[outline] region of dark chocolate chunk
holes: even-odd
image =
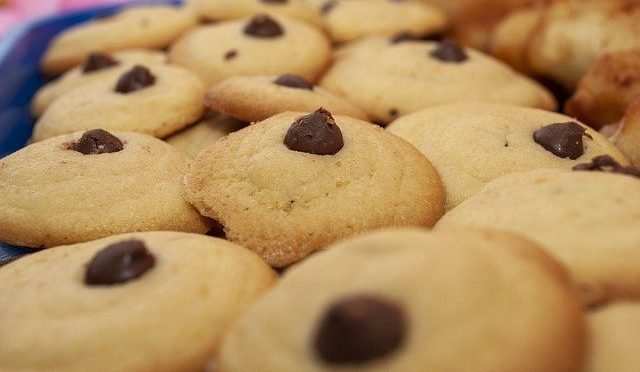
[[[450,63],[460,63],[465,61],[469,58],[463,48],[454,41],[450,39],[445,39],[439,43],[439,45],[437,48],[430,52],[430,56],[443,62]]]
[[[261,14],[253,17],[245,27],[244,29],[244,33],[250,36],[261,38],[273,38],[278,37],[284,34],[284,30],[275,20],[270,17],[266,15]]]
[[[568,122],[564,123],[556,123],[545,126],[535,131],[533,135],[533,140],[548,151],[561,158],[569,158],[574,160],[581,156],[584,152],[582,136],[590,136],[585,133],[586,129],[580,125],[574,122]]]
[[[124,283],[140,277],[155,265],[155,258],[147,249],[143,241],[137,240],[127,240],[109,245],[97,253],[88,265],[85,275],[85,283],[88,285],[111,285]]]
[[[327,1],[322,5],[320,9],[321,13],[325,15],[329,13],[334,7],[338,5],[338,2],[335,0],[330,0],[328,1]]]
[[[403,309],[397,305],[381,297],[370,295],[358,295],[345,298],[335,303],[326,310],[320,322],[314,341],[315,353],[325,362],[331,364],[352,364],[363,363],[389,355],[401,347],[406,335],[407,323]]]
[[[321,155],[333,155],[340,151],[344,145],[341,130],[337,125],[330,112],[322,108],[313,113],[298,118],[291,126],[288,130],[284,139],[284,143],[290,150],[312,154]]]
[[[389,116],[393,118],[396,118],[399,114],[398,110],[394,108],[393,108],[389,110]]]
[[[206,235],[219,238],[226,239],[227,239],[226,234],[224,230],[224,226],[218,221],[214,219],[211,219],[212,225],[210,229],[206,234]]]
[[[101,53],[91,53],[86,59],[83,65],[82,73],[87,73],[104,69],[114,66],[120,63],[107,54]]]
[[[230,60],[236,58],[238,54],[237,50],[233,49],[228,51],[227,51],[224,56],[225,61],[226,60]]]
[[[123,144],[120,139],[105,130],[99,129],[94,129],[84,133],[78,141],[74,143],[72,149],[85,155],[109,153],[119,152],[119,151],[123,150]]]
[[[283,74],[277,78],[274,82],[274,84],[287,87],[302,89],[309,90],[313,90],[313,85],[308,82],[303,78],[297,75],[289,74]]]
[[[121,93],[125,94],[143,89],[154,84],[156,79],[154,75],[152,75],[148,68],[140,65],[137,65],[122,75],[116,84],[115,91]]]
[[[599,155],[601,156],[594,157],[590,163],[585,163],[579,164],[573,167],[573,170],[578,171],[599,171],[617,173],[624,174],[640,178],[640,168],[635,167],[631,166],[624,166],[619,163],[609,155]]]

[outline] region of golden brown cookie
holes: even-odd
[[[275,282],[276,274],[253,252],[226,241],[201,235],[170,232],[149,232],[114,236],[85,243],[56,247],[20,259],[0,269],[0,296],[3,300],[0,318],[0,333],[11,336],[0,340],[0,365],[5,372],[30,371],[202,371],[208,359],[216,354],[223,336],[231,323]]]
[[[624,116],[612,137],[615,144],[631,161],[632,164],[636,166],[640,166],[640,97],[637,97],[629,106]]]
[[[42,70],[47,74],[54,75],[59,74],[83,62],[90,53],[97,52],[114,52],[119,50],[135,48],[163,48],[167,46],[188,29],[196,25],[197,19],[191,10],[163,5],[148,5],[129,8],[111,17],[90,21],[76,25],[63,31],[55,37],[49,46],[41,62]]]
[[[217,21],[235,19],[247,17],[260,13],[285,16],[298,19],[317,27],[323,27],[324,23],[318,12],[314,8],[312,4],[305,0],[187,0],[187,4],[202,18],[209,20]]]
[[[332,371],[409,372],[427,371],[556,372],[580,371],[585,345],[585,326],[579,302],[563,269],[531,242],[510,234],[485,231],[432,232],[408,230],[392,230],[362,235],[339,243],[291,268],[276,286],[241,317],[224,340],[219,360],[220,370],[227,372],[259,371],[263,372]]]
[[[311,113],[282,113],[233,133],[202,151],[195,160],[185,178],[187,199],[203,214],[220,222],[229,240],[254,250],[273,266],[282,267],[295,262],[337,240],[365,231],[394,226],[431,226],[444,214],[444,190],[439,176],[427,159],[408,143],[372,124],[344,116],[332,116],[328,111],[321,109]]]
[[[215,113],[209,113],[204,119],[192,126],[178,132],[165,139],[166,142],[177,148],[192,158],[195,158],[200,151],[220,139],[226,136],[230,133],[241,129],[249,124],[223,114]]]
[[[186,156],[166,143],[147,135],[125,132],[107,132],[100,129],[55,137],[31,145],[0,160],[0,221],[0,242],[29,247],[49,247],[86,241],[121,233],[140,231],[166,230],[205,233],[210,225],[184,198],[181,181],[188,167]]]
[[[207,93],[205,99],[205,104],[210,109],[228,114],[241,120],[251,122],[260,121],[279,113],[287,111],[310,111],[322,107],[335,114],[344,115],[363,120],[368,120],[367,116],[362,110],[345,99],[334,94],[319,86],[315,86],[299,76],[291,74],[265,76],[261,75],[251,76],[237,76],[226,79],[212,86]]]
[[[597,129],[620,120],[624,115],[626,109],[635,98],[640,97],[640,49],[607,54],[595,61],[580,80],[576,91],[566,103],[564,111],[591,126]]]

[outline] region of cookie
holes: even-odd
[[[623,372],[635,372],[640,364],[640,356],[637,352],[638,336],[640,332],[640,304],[630,302],[624,302],[611,305],[595,311],[589,315],[588,320],[590,335],[590,345],[585,372],[606,372],[610,371]]]
[[[437,7],[414,0],[402,1],[376,0],[357,0],[341,1],[335,0],[325,2],[321,8],[321,12],[324,16],[327,30],[333,40],[339,43],[351,41],[360,38],[373,35],[391,35],[401,32],[407,32],[418,35],[430,35],[444,31],[448,23],[448,18],[445,12]]]
[[[364,109],[371,119],[387,124],[399,116],[437,105],[472,100],[507,103],[553,110],[556,104],[554,98],[541,86],[527,77],[520,75],[504,64],[480,52],[460,46],[453,41],[435,42],[378,38],[363,41],[360,45],[353,45],[342,51],[319,85],[339,95],[343,96]]]
[[[640,16],[640,4],[632,0],[586,0],[578,2],[568,1],[556,1],[546,11],[541,22],[534,32],[528,49],[529,63],[537,73],[555,79],[570,90],[574,89],[591,64],[604,54],[638,48],[640,44],[640,25],[637,21]]]
[[[90,53],[81,66],[72,69],[67,72],[58,79],[44,85],[36,92],[32,100],[31,107],[32,116],[39,117],[53,101],[62,95],[82,85],[99,80],[108,80],[120,75],[137,64],[147,66],[158,64],[162,64],[166,62],[166,56],[163,52],[140,49],[131,49],[110,54],[106,53]]]
[[[190,71],[179,67],[166,65],[155,65],[147,67],[136,65],[115,76],[84,85],[61,96],[52,103],[36,123],[32,136],[32,141],[38,141],[58,135],[95,128],[110,130],[139,132],[163,138],[195,122],[202,116],[204,109],[202,98],[206,90],[202,81]]]
[[[597,129],[609,124],[617,122],[623,117],[626,109],[635,98],[640,97],[640,50],[631,50],[604,55],[595,61],[580,80],[576,91],[566,104],[564,110],[568,114],[573,116]]]
[[[344,115],[363,120],[368,119],[365,113],[359,108],[342,98],[320,87],[313,85],[300,76],[289,74],[285,74],[278,76],[237,76],[226,79],[216,84],[210,88],[205,98],[205,105],[212,110],[219,111],[248,122],[260,121],[279,113],[287,111],[310,111],[322,107],[335,114]]]
[[[58,247],[30,255],[0,269],[0,296],[5,299],[0,317],[0,333],[12,336],[3,338],[0,359],[3,371],[47,370],[72,371],[185,371],[203,370],[207,360],[215,355],[229,324],[274,283],[276,275],[258,256],[241,247],[223,240],[194,234],[170,232],[152,232],[121,235],[84,243]]]
[[[584,168],[596,168],[592,171],[581,171],[537,170],[504,176],[491,182],[479,193],[468,199],[446,214],[436,226],[440,229],[467,227],[490,228],[514,232],[536,241],[570,270],[575,285],[580,291],[585,305],[594,305],[621,298],[638,298],[640,294],[640,272],[636,269],[640,263],[640,219],[638,213],[640,209],[640,179],[627,174],[616,174],[598,171],[598,167],[588,165]],[[609,166],[599,170],[613,169],[624,172],[625,167]],[[636,176],[640,174],[636,168]]]
[[[0,160],[0,221],[0,241],[15,245],[31,247],[49,247],[86,241],[120,233],[140,231],[166,230],[205,233],[210,225],[184,198],[181,181],[187,169],[187,157],[164,142],[143,134],[94,130],[60,136],[30,145]]]
[[[197,24],[197,17],[187,9],[158,5],[149,5],[129,8],[111,17],[94,20],[79,24],[66,29],[55,37],[46,51],[41,63],[42,70],[47,74],[54,75],[59,74],[83,62],[90,53],[101,52],[105,53],[134,48],[162,48],[166,47],[187,30]]]
[[[202,18],[216,21],[242,18],[254,15],[260,13],[286,16],[297,19],[318,27],[323,27],[324,23],[320,15],[308,1],[302,0],[188,0],[187,4]]]
[[[631,103],[626,111],[624,116],[616,130],[616,133],[613,134],[613,140],[615,144],[630,160],[633,165],[640,166],[640,96]]]
[[[570,287],[564,270],[532,243],[514,235],[486,231],[428,232],[408,230],[397,230],[368,234],[339,243],[291,268],[274,288],[263,297],[236,322],[225,339],[218,360],[221,370],[228,372],[245,371],[281,372],[298,371],[335,371],[339,370],[403,372],[414,371],[481,371],[504,372],[510,371],[553,372],[579,371],[584,351],[585,326],[578,298]]]
[[[529,63],[528,54],[528,49],[531,38],[544,12],[544,8],[524,8],[512,12],[503,18],[495,26],[490,36],[488,47],[488,52],[493,56],[505,62],[518,71],[531,76],[536,75]]]
[[[599,155],[609,155],[626,166],[630,162],[615,146],[599,133],[567,116],[537,109],[481,102],[462,102],[453,104],[434,107],[399,118],[387,127],[389,131],[411,143],[430,160],[441,176],[447,192],[447,209],[453,208],[482,189],[484,185],[494,179],[507,174],[542,168],[556,168],[570,170],[576,165],[587,162]],[[573,149],[567,144],[581,142]]]
[[[312,82],[316,80],[329,62],[331,50],[329,42],[321,31],[302,22],[282,17],[257,15],[252,18],[218,23],[197,28],[189,32],[173,44],[169,52],[170,62],[189,68],[209,84],[215,83],[228,77],[239,75],[258,75],[263,74],[275,75],[287,73],[297,74]]]
[[[524,9],[537,9],[541,8],[552,0],[466,0],[460,8],[455,11],[451,17],[451,26],[450,35],[463,44],[481,50],[486,50],[488,46],[493,32],[495,28],[501,21],[512,13]]]
[[[266,262],[275,267],[284,267],[339,239],[365,231],[392,226],[432,226],[444,212],[444,192],[439,176],[427,159],[408,143],[372,124],[344,116],[332,116],[328,111],[320,109],[311,113],[282,113],[233,133],[202,151],[195,160],[185,178],[187,198],[202,214],[221,222],[228,239],[256,251]]]
[[[175,147],[193,159],[201,150],[232,132],[237,131],[248,124],[223,114],[215,113],[211,113],[198,123],[177,133],[176,133],[165,139],[166,142]]]

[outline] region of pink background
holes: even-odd
[[[129,2],[133,0],[9,0],[9,4],[0,8],[0,36],[12,27],[20,23],[31,19],[56,13],[80,8]]]

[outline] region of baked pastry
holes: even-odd
[[[237,20],[202,26],[191,31],[174,43],[169,51],[170,61],[187,68],[199,75],[206,83],[211,84],[235,75],[273,75],[291,73],[299,75],[311,82],[315,81],[329,63],[331,51],[329,41],[321,31],[305,23],[292,19],[261,14],[248,19]]]
[[[600,167],[590,162],[581,167],[582,171],[537,170],[504,176],[491,182],[480,192],[447,213],[438,223],[438,229],[469,227],[498,229],[517,233],[537,242],[569,269],[576,287],[581,293],[585,305],[595,305],[614,300],[640,297],[640,273],[637,269],[640,259],[640,220],[638,213],[640,209],[640,180],[632,175],[640,176],[640,171],[633,172],[625,167],[612,165]],[[605,170],[619,171],[624,174],[609,173]]]
[[[249,124],[223,114],[210,112],[199,122],[172,135],[165,139],[166,142],[180,150],[192,158],[195,158],[200,151],[210,145],[214,142],[226,136],[230,133],[239,130]]]
[[[212,110],[222,112],[245,121],[251,122],[260,121],[279,113],[287,111],[310,111],[322,107],[335,114],[350,116],[362,120],[367,120],[367,116],[362,110],[343,98],[310,83],[300,76],[289,74],[284,74],[277,76],[234,76],[220,82],[211,87],[205,96],[205,105]]]
[[[197,14],[202,18],[209,20],[217,21],[242,18],[252,16],[260,13],[277,15],[281,15],[298,19],[318,27],[322,27],[324,23],[322,19],[314,7],[305,0],[187,0],[187,4]]]
[[[202,151],[194,161],[185,178],[187,199],[203,214],[221,223],[228,239],[256,251],[266,262],[275,267],[287,266],[339,239],[373,229],[396,226],[432,226],[444,212],[444,192],[439,176],[427,159],[408,143],[372,124],[344,116],[333,116],[326,110],[320,109],[311,113],[282,113],[233,133]]]
[[[164,65],[155,65],[147,67],[136,65],[118,75],[83,85],[66,93],[54,101],[36,123],[32,136],[32,141],[38,141],[58,135],[96,128],[109,130],[139,132],[163,138],[197,121],[202,115],[205,109],[202,100],[206,87],[199,78],[188,70],[176,66]]]
[[[170,232],[151,232],[114,236],[90,242],[53,248],[20,259],[0,269],[0,297],[5,299],[0,317],[0,332],[11,337],[3,337],[0,358],[3,371],[47,370],[72,371],[186,371],[203,370],[207,360],[214,356],[229,325],[276,281],[276,274],[252,252],[226,241],[201,235]]]
[[[90,53],[101,52],[107,53],[132,48],[162,48],[166,47],[187,30],[197,24],[197,18],[190,10],[166,5],[149,5],[129,8],[113,16],[78,24],[63,31],[55,37],[49,46],[41,62],[42,69],[46,74],[57,75],[83,62]]]
[[[398,372],[421,371],[563,372],[580,370],[584,349],[585,327],[579,301],[570,287],[564,270],[531,242],[510,234],[485,231],[428,232],[407,230],[371,233],[341,242],[289,269],[277,285],[244,314],[231,329],[224,341],[218,362],[220,370],[227,372],[252,371],[275,372],[356,370]]]
[[[184,198],[181,181],[187,170],[187,157],[166,143],[147,135],[123,132],[109,132],[99,129],[56,137],[30,145],[0,160],[0,221],[0,241],[15,245],[38,248],[81,242],[127,232],[165,230],[205,233],[211,225]]]
[[[554,97],[534,81],[517,73],[504,64],[478,51],[463,47],[452,41],[432,42],[380,37],[363,41],[350,46],[337,55],[335,62],[320,82],[320,86],[346,98],[365,110],[371,119],[387,124],[399,116],[437,105],[472,100],[507,103],[553,110],[556,105]]]
[[[589,162],[596,156],[609,155],[622,164],[628,165],[629,161],[611,142],[594,130],[565,115],[531,108],[479,102],[462,102],[426,109],[400,118],[386,127],[389,131],[411,143],[430,160],[441,176],[447,192],[447,209],[453,208],[482,189],[491,180],[507,174],[542,168],[553,168],[570,170],[576,165]]]

